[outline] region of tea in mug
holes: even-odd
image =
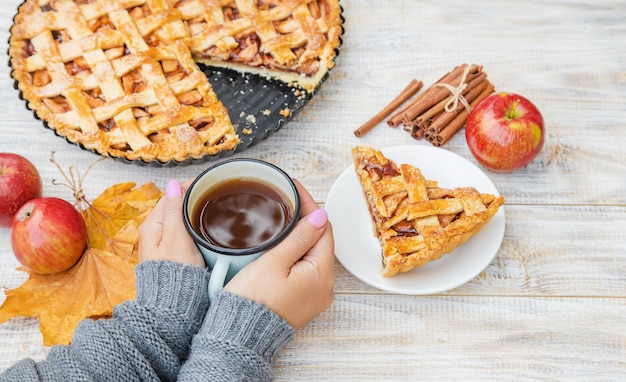
[[[206,240],[216,246],[233,249],[243,249],[256,247],[275,237],[283,231],[293,217],[293,207],[287,196],[273,187],[260,181],[251,179],[235,179],[217,185],[209,190],[198,199],[197,207],[191,217],[193,226],[196,232]]]

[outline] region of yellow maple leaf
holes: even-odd
[[[114,236],[125,224],[134,219],[142,213],[152,208],[162,193],[153,183],[147,183],[137,189],[133,189],[136,183],[128,182],[114,185],[106,190],[91,203],[83,212],[83,216],[88,228],[93,227],[88,233],[88,243],[90,248],[105,249],[108,243]]]
[[[110,252],[120,257],[136,263],[138,259],[138,242],[139,238],[138,229],[140,225],[151,210],[151,209],[142,213],[132,220],[128,222],[115,233],[113,237],[108,240],[105,246],[105,250]],[[156,204],[156,199],[152,205]]]
[[[29,272],[29,277],[25,283],[17,288],[6,292],[7,297],[0,309],[0,324],[14,317],[21,316],[39,318],[41,331],[46,347],[58,344],[68,344],[78,323],[85,318],[103,318],[111,316],[113,307],[125,301],[136,298],[134,268],[137,262],[138,227],[163,194],[154,184],[148,183],[134,190],[135,183],[122,183],[110,187],[94,200],[83,212],[89,238],[88,247],[79,261],[70,270],[50,275],[40,275]]]
[[[42,335],[46,346],[57,344],[68,344],[78,323],[85,318],[94,317],[106,317],[111,315],[113,307],[127,300],[135,298],[134,264],[109,252],[96,249],[88,249],[76,265],[66,271],[50,275],[42,275],[30,273],[27,281],[16,289],[7,291],[7,297],[0,310],[0,323],[17,316],[39,318]]]

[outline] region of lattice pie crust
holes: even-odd
[[[9,53],[14,77],[29,107],[50,127],[69,140],[104,155],[148,162],[155,160],[162,162],[196,159],[234,148],[239,139],[224,107],[212,89],[205,75],[196,65],[196,61],[216,66],[223,66],[274,77],[309,91],[313,90],[332,66],[341,33],[341,10],[336,0],[26,0],[16,15],[11,32]]]
[[[392,276],[424,265],[452,251],[479,231],[493,217],[504,202],[504,197],[479,193],[476,189],[469,187],[450,189],[440,188],[436,181],[426,180],[418,167],[405,164],[398,165],[384,156],[381,152],[370,147],[360,146],[352,149],[356,173],[362,186],[374,226],[375,235],[379,238],[382,250],[382,266],[379,272],[384,276]]]

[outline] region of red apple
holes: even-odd
[[[41,196],[42,192],[42,183],[38,172],[34,165],[28,160],[22,156],[12,153],[0,152],[0,227],[10,227],[13,216],[18,209],[28,200]]]
[[[34,273],[45,274],[57,273],[68,269],[78,261],[86,247],[87,235],[85,224],[82,216],[74,206],[65,200],[57,198],[35,198],[26,202],[14,215],[11,232],[11,242],[14,253],[19,262],[26,268]]]
[[[545,131],[543,117],[537,108],[527,99],[517,94],[500,92],[490,95],[476,105],[467,118],[465,130],[466,138],[470,151],[479,163],[489,169],[498,172],[512,172],[525,166],[535,158],[543,147]]]

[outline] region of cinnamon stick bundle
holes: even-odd
[[[389,126],[394,127],[402,124],[405,130],[415,139],[420,139],[426,136],[428,141],[438,146],[442,146],[463,126],[472,107],[494,91],[493,85],[488,81],[486,73],[482,71],[482,66],[464,64],[456,67],[411,101],[400,110],[390,117],[387,122]]]

